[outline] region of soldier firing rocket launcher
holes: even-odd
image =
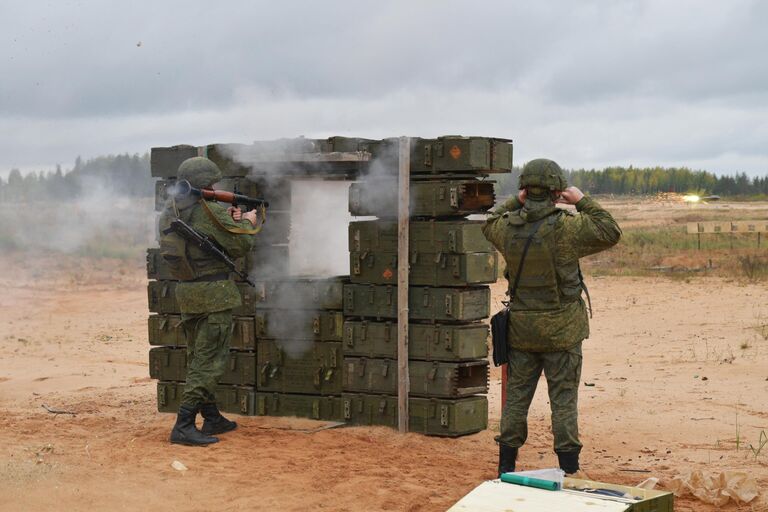
[[[234,206],[244,206],[250,209],[254,209],[258,208],[263,209],[270,207],[268,201],[258,198],[254,198],[241,194],[219,190],[193,188],[188,180],[179,180],[169,192],[174,196],[178,198],[183,198],[192,195],[200,197],[207,200],[213,200],[230,204]]]

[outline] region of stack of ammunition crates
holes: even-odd
[[[413,139],[411,152],[409,276],[409,371],[410,375],[409,430],[431,435],[458,436],[486,429],[488,374],[488,326],[481,321],[490,314],[490,290],[486,284],[497,281],[499,256],[481,232],[482,221],[466,220],[467,215],[486,212],[495,203],[494,183],[483,179],[491,172],[510,172],[512,165],[512,145],[502,139],[446,137],[435,139]],[[355,221],[349,225],[350,283],[344,287],[344,392],[342,399],[345,422],[397,426],[397,226],[397,159],[388,156],[396,153],[396,141],[379,142],[380,160],[371,175],[350,186],[349,209],[353,216],[378,216],[378,220]],[[395,151],[382,151],[380,145],[389,143]],[[371,141],[360,141],[361,145],[371,146]]]
[[[239,282],[243,305],[236,310],[229,364],[217,390],[217,400],[222,411],[247,415],[295,416],[368,425],[397,425],[397,287],[397,186],[387,174],[397,170],[397,139],[372,140],[335,137],[321,140],[295,139],[241,145],[177,146],[151,150],[151,173],[156,178],[156,210],[162,210],[181,161],[194,156],[207,156],[219,165],[225,178],[214,187],[268,200],[267,221],[251,253],[236,263],[256,280],[257,287]],[[443,137],[436,139],[413,139],[411,158],[410,311],[410,430],[432,435],[457,436],[486,429],[488,375],[486,318],[489,314],[489,283],[497,279],[497,256],[480,231],[481,221],[466,220],[467,215],[484,212],[495,202],[493,182],[485,180],[489,173],[510,171],[513,147],[505,140],[474,137]],[[288,276],[291,179],[365,179],[350,186],[350,213],[378,218],[349,224],[351,277],[298,277]],[[157,249],[148,249],[147,258],[149,310],[150,376],[159,380],[157,388],[158,410],[177,412],[186,373],[186,340],[175,295],[175,283]]]

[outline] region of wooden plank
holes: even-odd
[[[355,152],[342,152],[320,153],[298,153],[284,156],[280,161],[293,162],[366,162],[371,160],[371,153],[363,151]]]
[[[743,233],[753,233],[768,232],[768,220],[744,220],[740,221],[732,221],[732,232]]]
[[[691,222],[687,223],[687,233],[690,234],[694,234],[699,233],[699,223],[694,222]]]
[[[410,205],[410,150],[411,142],[409,137],[399,137],[399,190],[398,213],[398,346],[397,354],[398,366],[398,430],[402,433],[408,432],[408,420],[409,416],[408,399],[410,384],[408,361],[408,353],[409,307],[408,298],[409,276],[409,227]]]

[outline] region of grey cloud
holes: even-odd
[[[768,3],[757,1],[595,1],[577,2],[357,1],[227,2],[26,2],[5,0],[0,15],[0,131],[0,168],[47,166],[105,153],[146,151],[150,146],[339,134],[378,137],[405,134],[427,136],[454,133],[506,136],[515,139],[517,161],[547,154],[577,167],[621,163],[674,164],[695,162],[721,172],[768,170],[766,113],[768,94],[768,34],[761,25],[768,16]]]

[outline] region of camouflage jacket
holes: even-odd
[[[505,259],[511,288],[521,257],[523,242],[532,229],[532,224],[540,221],[536,244],[545,248],[535,247],[526,257],[516,298],[511,304],[508,331],[510,345],[516,349],[537,352],[566,350],[589,336],[589,323],[585,304],[581,297],[581,277],[579,267],[579,258],[602,251],[616,244],[621,237],[621,230],[610,214],[593,199],[586,196],[576,204],[577,215],[558,208],[550,202],[535,202],[530,200],[523,206],[515,196],[493,211],[482,228],[485,236],[500,252]],[[546,289],[547,275],[553,285]],[[537,256],[548,261],[535,262]]]
[[[161,214],[160,225],[163,226],[169,216],[175,217],[177,210],[192,228],[216,241],[223,250],[232,258],[244,257],[251,248],[254,241],[253,235],[256,231],[248,220],[234,221],[223,206],[215,202],[190,199],[175,202],[175,209],[172,199]],[[241,297],[236,285],[231,279],[205,282],[180,282],[176,288],[176,296],[181,312],[189,314],[210,313],[234,308],[241,305]],[[188,246],[189,258],[199,277],[220,274],[227,274],[231,271],[222,261],[196,247]]]

